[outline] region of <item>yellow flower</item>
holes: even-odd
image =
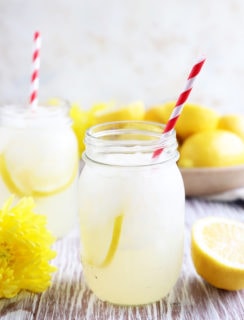
[[[29,197],[22,198],[15,206],[12,206],[13,200],[11,196],[6,202],[0,212],[0,298],[10,298],[16,295],[21,290],[28,290],[34,292],[42,292],[47,289],[51,282],[51,275],[57,269],[48,262],[57,255],[50,247],[55,240],[51,234],[46,228],[46,216],[34,213],[33,210],[35,204],[33,199]]]

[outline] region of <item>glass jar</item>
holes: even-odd
[[[159,300],[167,294],[175,284],[181,270],[183,254],[185,193],[182,177],[176,163],[178,156],[175,132],[162,134],[164,126],[158,123],[146,122],[123,121],[96,125],[87,131],[85,139],[86,149],[83,155],[85,164],[80,177],[79,188],[81,239],[81,256],[85,281],[91,290],[102,300],[121,305],[140,305],[154,302]],[[160,148],[164,148],[161,155],[153,159],[151,154]]]
[[[34,211],[47,216],[47,226],[54,235],[59,238],[65,235],[74,225],[78,217],[77,190],[79,166],[78,149],[76,138],[71,127],[71,120],[68,115],[68,110],[67,106],[39,106],[33,109],[26,106],[20,106],[9,105],[0,107],[0,133],[1,137],[0,148],[0,204],[2,205],[11,194],[14,194],[17,202],[19,198],[26,196],[30,196],[34,198],[36,206]]]

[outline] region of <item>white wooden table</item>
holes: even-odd
[[[12,320],[21,320],[38,319],[43,320],[82,319],[93,320],[97,319],[102,320],[121,320],[125,319],[136,320],[162,319],[207,320],[244,320],[244,290],[236,292],[230,292],[214,288],[203,281],[195,272],[190,255],[190,228],[195,220],[206,215],[210,215],[231,217],[244,222],[244,202],[228,203],[229,204],[203,201],[189,198],[186,202],[186,218],[185,229],[186,233],[184,262],[181,275],[177,283],[171,293],[164,299],[158,302],[147,306],[137,307],[122,307],[114,306],[100,301],[89,291],[84,282],[82,275],[82,269],[79,254],[79,235],[78,228],[74,230],[65,238],[58,241],[55,245],[58,254],[54,262],[59,269],[54,276],[52,285],[47,291],[42,294],[33,294],[25,292],[21,292],[17,297],[8,300],[4,299],[0,300],[0,319]]]

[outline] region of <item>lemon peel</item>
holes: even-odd
[[[226,115],[222,115],[219,119],[218,126],[219,129],[222,129],[227,130],[236,134],[244,141],[244,115],[232,114],[224,114]]]
[[[197,104],[190,103],[186,103],[176,124],[175,127],[177,138],[181,141],[185,140],[188,137],[198,132],[216,129],[218,124],[219,116],[217,112],[211,108]],[[148,109],[145,116],[145,120],[156,121],[162,123],[167,123],[169,119],[176,102],[170,101],[163,104],[153,106]]]
[[[200,167],[221,167],[237,165],[244,164],[244,144],[241,139],[241,138],[236,135],[235,134],[225,130],[216,129],[216,130],[205,131],[194,134],[187,138],[183,143],[180,148],[180,158],[178,162],[178,165],[183,168]]]
[[[140,101],[136,101],[128,104],[123,105],[119,105],[115,103],[108,106],[108,108],[99,111],[95,113],[95,123],[97,124],[107,122],[117,121],[134,120],[142,120],[144,119],[145,111],[144,103]]]
[[[0,298],[10,298],[15,296],[22,290],[26,290],[34,292],[44,292],[51,284],[52,273],[56,271],[56,267],[50,264],[50,261],[56,256],[56,252],[51,249],[51,245],[54,243],[55,239],[46,227],[46,216],[37,214],[33,210],[35,205],[34,200],[30,197],[23,197],[14,207],[13,204],[14,197],[12,195],[5,203],[0,211]]]
[[[115,218],[114,223],[113,232],[110,244],[108,251],[104,260],[99,266],[100,267],[105,267],[110,264],[117,250],[120,238],[123,220],[124,215],[120,215]]]
[[[165,102],[167,103],[153,105],[148,108],[145,113],[145,120],[150,121],[157,122],[161,123],[166,124],[169,119],[171,113],[174,107],[176,102],[174,101],[168,101],[170,102]]]
[[[107,252],[105,255],[104,259],[100,263],[96,263],[93,261],[87,261],[85,262],[94,267],[96,267],[103,268],[108,266],[112,261],[117,251],[121,235],[122,227],[124,216],[123,214],[116,216],[113,223],[113,228],[112,233],[111,240],[109,244]]]

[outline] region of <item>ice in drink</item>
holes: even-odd
[[[140,123],[136,125],[131,123],[120,124],[115,123],[93,128],[89,131],[86,140],[87,148],[84,155],[85,165],[80,178],[79,189],[82,259],[83,270],[86,283],[90,288],[100,299],[122,305],[137,305],[150,303],[160,299],[169,293],[179,276],[182,264],[184,236],[184,213],[185,197],[182,179],[176,163],[178,156],[176,145],[175,136],[168,136],[168,145],[165,141],[165,149],[160,159],[152,161],[152,150],[160,143],[159,131],[154,132],[151,124]]]
[[[35,199],[36,207],[36,212],[47,216],[48,224],[49,228],[55,236],[60,237],[64,236],[73,226],[77,218],[77,195],[78,159],[78,152],[77,141],[71,127],[71,121],[67,115],[67,111],[65,107],[43,107],[39,106],[33,110],[27,107],[13,106],[5,106],[0,108],[0,134],[1,138],[0,149],[0,203],[2,204],[8,198],[10,194],[14,194],[17,201],[19,197],[27,196],[31,196]]]

